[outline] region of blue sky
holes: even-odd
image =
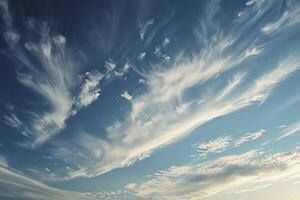
[[[299,89],[300,79],[300,3],[295,0],[272,0],[149,1],[10,1],[0,0],[1,27],[0,52],[1,73],[0,84],[1,97],[0,148],[0,199],[84,200],[107,199],[153,199],[172,200],[192,199],[217,200],[222,199],[253,200],[299,200],[300,168],[300,121],[299,117],[300,101]]]

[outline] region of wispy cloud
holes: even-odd
[[[172,41],[168,38],[165,38],[162,43],[162,47],[164,47],[164,48],[168,46],[171,42]]]
[[[143,183],[134,185],[134,184],[129,188],[136,192],[136,195],[142,198],[150,197],[153,199],[204,199],[205,197],[209,197],[221,192],[225,192],[234,187],[234,191],[240,191],[237,189],[243,185],[252,183],[253,187],[246,190],[263,189],[262,185],[259,189],[257,184],[268,186],[274,183],[299,173],[299,163],[300,155],[299,150],[294,150],[289,152],[259,156],[259,152],[252,151],[239,155],[233,155],[222,157],[205,163],[182,165],[184,166],[173,166],[167,169],[154,174],[149,180]]]
[[[10,13],[7,1],[1,1],[0,7],[2,11],[1,13],[5,23],[4,37],[8,45],[15,63],[16,67],[17,78],[21,83],[37,93],[43,98],[47,106],[46,110],[38,108],[33,108],[31,113],[27,117],[22,123],[14,113],[4,116],[4,122],[12,127],[20,129],[23,135],[27,137],[27,141],[19,143],[25,147],[34,148],[39,146],[64,129],[66,120],[81,108],[87,106],[98,98],[100,94],[99,83],[103,76],[98,71],[86,72],[84,81],[80,87],[80,95],[73,94],[78,83],[77,78],[79,73],[78,66],[78,60],[74,58],[74,52],[67,47],[67,40],[64,36],[54,33],[51,28],[47,23],[31,19],[27,20],[25,24],[26,34],[19,34],[14,27],[13,19]],[[18,41],[22,37],[22,43]]]
[[[4,115],[3,118],[3,122],[9,126],[15,128],[21,127],[23,124],[17,116],[13,113],[9,114],[11,115]]]
[[[49,106],[50,111],[45,113],[33,113],[31,117],[31,122],[26,129],[21,131],[31,139],[25,145],[33,147],[37,146],[43,143],[49,138],[64,128],[66,119],[68,118],[73,102],[71,97],[70,90],[73,84],[73,76],[76,71],[76,65],[70,61],[69,53],[66,49],[65,44],[66,40],[63,36],[51,33],[50,28],[46,23],[41,23],[30,18],[25,24],[29,34],[37,30],[39,34],[34,38],[30,35],[23,39],[25,40],[25,45],[23,46],[15,40],[13,46],[10,39],[6,37],[6,40],[17,64],[21,67],[17,72],[17,77],[20,82],[26,86],[39,94],[45,99]],[[10,15],[6,1],[2,1],[2,9],[6,12],[2,12],[2,16],[5,20],[6,24],[6,30],[5,35],[8,32],[14,32],[15,33],[11,15]],[[22,36],[18,34],[20,38]]]
[[[89,105],[97,99],[100,95],[100,82],[104,76],[104,75],[100,73],[96,70],[93,71],[84,73],[86,74],[85,75],[83,79],[83,83],[81,86],[81,90],[79,95],[78,96],[76,104],[77,105],[77,109],[80,109],[81,107],[85,107]]]
[[[283,130],[281,132],[281,136],[276,140],[280,140],[293,135],[299,132],[300,130],[300,122],[298,122],[300,121],[296,122],[290,125],[283,127]]]
[[[141,52],[138,57],[139,60],[143,60],[145,58],[146,54],[146,52]]]
[[[41,25],[41,43],[35,44],[31,42],[25,43],[25,49],[16,52],[15,56],[19,59],[22,66],[26,68],[26,72],[18,72],[18,80],[24,85],[40,94],[48,103],[51,111],[45,114],[34,114],[32,123],[30,128],[26,130],[27,134],[33,139],[32,147],[40,145],[50,138],[52,136],[64,128],[65,124],[65,120],[69,117],[73,102],[70,92],[73,83],[72,78],[75,71],[73,64],[66,60],[67,52],[65,53],[64,40],[57,40],[60,42],[56,42],[57,37],[51,37],[48,27],[46,25],[32,24],[35,22],[29,21],[31,28],[37,28]],[[27,56],[26,50],[33,55],[40,64],[41,68],[37,68]],[[59,53],[55,55],[53,48],[57,48]]]
[[[123,93],[122,92],[120,96],[125,99],[129,101],[131,101],[133,97],[133,96],[129,94],[127,90],[126,89]]]
[[[224,116],[257,103],[263,103],[269,96],[275,87],[299,68],[299,58],[291,56],[283,60],[279,60],[276,66],[263,74],[250,79],[246,79],[246,73],[238,71],[237,67],[243,64],[246,60],[250,59],[246,52],[254,46],[265,46],[257,43],[257,36],[249,35],[249,39],[242,41],[244,34],[252,30],[252,25],[259,21],[264,13],[268,12],[268,7],[256,12],[258,8],[245,8],[254,15],[248,22],[244,20],[236,21],[232,30],[227,35],[220,27],[214,17],[218,12],[218,2],[213,2],[207,7],[205,19],[195,33],[196,38],[201,41],[205,48],[190,59],[186,58],[182,54],[176,57],[173,64],[168,68],[154,67],[144,75],[147,80],[147,89],[145,93],[134,98],[131,102],[131,109],[126,119],[122,121],[117,121],[107,128],[107,136],[109,140],[100,140],[87,148],[85,143],[77,139],[78,151],[84,150],[85,154],[91,155],[98,149],[101,153],[100,159],[93,159],[92,163],[80,165],[79,169],[75,169],[69,174],[69,178],[84,176],[91,177],[99,175],[115,169],[127,166],[150,155],[154,150],[168,144],[176,142],[181,138],[190,134],[198,127],[218,117]],[[212,80],[218,80],[223,83],[214,85],[217,89],[207,93],[206,83]],[[256,137],[251,135],[240,138],[234,144],[239,145]],[[229,81],[219,78],[226,73],[231,73]],[[188,92],[193,89],[193,98],[188,98]],[[68,156],[62,159],[69,160]],[[215,35],[211,36],[212,31]]]
[[[197,145],[197,151],[199,152],[201,157],[206,156],[210,153],[220,153],[225,151],[230,148],[236,148],[240,146],[245,143],[255,140],[261,137],[266,131],[264,130],[260,130],[255,132],[247,133],[239,137],[226,136],[222,136],[207,142],[202,142]]]
[[[154,24],[154,20],[153,18],[149,20],[144,22],[145,23],[141,23],[138,28],[139,28],[139,35],[141,40],[144,40],[145,36],[147,32],[147,30],[149,26]]]
[[[24,199],[22,198],[29,199],[43,200],[56,199],[67,200],[72,199],[85,200],[92,199],[87,195],[83,193],[76,192],[58,189],[46,185],[31,178],[19,173],[4,167],[0,166],[0,184],[1,188],[0,194],[0,198],[5,198]]]
[[[288,4],[290,4],[287,10],[282,13],[277,21],[271,22],[266,24],[261,30],[263,33],[268,34],[269,34],[280,31],[283,29],[296,24],[300,22],[300,18],[299,20],[300,14],[300,9],[295,5],[291,4],[291,2]]]
[[[110,72],[115,70],[116,66],[115,62],[110,58],[109,59],[105,61],[105,63],[104,67],[106,68],[107,72]]]
[[[6,157],[4,157],[4,156],[0,154],[0,168],[1,166],[7,168],[9,167]]]

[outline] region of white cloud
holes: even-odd
[[[140,25],[139,26],[139,35],[141,40],[144,40],[145,36],[147,32],[147,30],[149,26],[154,24],[154,20],[153,18],[145,22]]]
[[[263,32],[267,34],[271,33],[277,30],[278,31],[283,24],[287,21],[290,16],[289,17],[289,12],[287,11],[285,12],[284,12],[280,19],[278,21],[271,23],[266,24],[262,29],[262,33]]]
[[[123,68],[119,70],[114,70],[113,73],[114,76],[115,74],[115,77],[121,77],[125,75],[130,69],[131,67],[132,69],[132,64],[131,64],[128,62],[126,62],[123,67]],[[107,76],[106,74],[106,78],[113,78],[113,76],[112,77],[109,73]]]
[[[283,127],[282,126],[283,130],[281,132],[281,136],[276,140],[280,140],[295,134],[299,132],[300,130],[300,121],[296,122],[290,125]]]
[[[83,84],[81,86],[81,90],[79,95],[78,96],[76,104],[78,108],[85,107],[87,106],[96,100],[100,95],[100,82],[104,76],[96,70],[93,71],[85,73],[84,80]]]
[[[153,53],[154,55],[158,57],[161,56],[161,48],[159,47],[155,47],[155,49]]]
[[[35,24],[36,28],[40,26],[42,30],[41,37],[44,38],[42,43],[36,44],[28,41],[25,45],[28,52],[23,49],[21,50],[17,49],[15,55],[27,72],[25,73],[18,72],[18,79],[21,83],[30,88],[42,96],[49,105],[50,111],[43,114],[33,114],[32,122],[25,132],[33,141],[25,145],[33,147],[39,146],[55,134],[64,128],[66,119],[70,116],[73,103],[71,95],[71,90],[73,83],[72,77],[76,70],[74,65],[65,59],[68,54],[65,49],[64,43],[54,42],[63,36],[57,36],[51,37],[47,27],[39,24]],[[40,69],[32,64],[30,58],[25,55],[30,52],[40,65]],[[54,53],[52,48],[57,48],[58,52]]]
[[[163,47],[167,47],[170,43],[171,42],[169,38],[165,38],[163,41],[162,45]]]
[[[245,5],[248,6],[250,6],[254,4],[254,2],[255,4],[257,0],[248,0]]]
[[[216,118],[230,114],[248,106],[264,102],[269,96],[278,83],[283,81],[299,68],[299,58],[290,56],[260,76],[245,80],[245,73],[240,73],[236,67],[244,63],[247,49],[252,48],[254,41],[240,41],[245,36],[241,33],[248,33],[252,28],[251,24],[260,19],[267,10],[260,11],[251,18],[250,24],[243,21],[237,23],[233,30],[240,28],[240,23],[244,23],[242,30],[230,32],[226,36],[215,21],[213,15],[217,13],[217,6],[212,3],[207,10],[207,20],[201,24],[201,29],[196,31],[196,37],[203,42],[206,48],[190,59],[184,58],[182,53],[174,59],[174,64],[168,68],[160,68],[156,66],[146,73],[147,85],[146,92],[131,101],[131,109],[126,119],[122,121],[115,121],[107,130],[108,141],[99,139],[96,146],[83,148],[90,154],[96,150],[101,151],[101,158],[92,160],[92,163],[80,165],[80,168],[73,171],[69,178],[84,176],[91,177],[105,173],[114,169],[128,166],[137,161],[146,158],[156,149],[176,141],[190,134],[198,127]],[[249,140],[254,140],[258,135],[249,135],[236,141],[235,145],[239,145]],[[206,88],[206,82],[216,80],[211,86],[216,86],[217,89],[208,93],[203,92]],[[220,78],[225,72],[231,74],[232,79],[226,85],[226,80]],[[193,88],[193,98],[189,99],[184,95]],[[212,27],[215,31],[214,37],[210,35],[211,31],[206,30]],[[76,144],[80,147],[83,145],[79,139]],[[223,82],[217,85],[218,80]],[[232,49],[242,49],[234,51]],[[260,46],[263,44],[255,44]]]
[[[3,167],[8,168],[9,166],[7,160],[4,156],[0,154],[0,167]]]
[[[3,122],[9,126],[15,128],[21,127],[23,124],[20,120],[14,113],[10,113],[10,115],[4,115],[3,118],[4,118]]]
[[[247,57],[261,54],[263,52],[263,48],[261,47],[254,47],[249,49],[248,49],[245,54],[245,57]]]
[[[284,124],[280,124],[282,125],[276,126],[281,129],[283,128],[286,128],[288,126]]]
[[[203,163],[193,163],[181,166],[173,166],[165,170],[160,171],[152,175],[149,180],[143,183],[135,185],[132,189],[140,199],[150,197],[153,199],[205,199],[224,192],[232,191],[231,192],[242,191],[237,189],[245,185],[250,185],[252,187],[244,188],[242,192],[258,190],[292,177],[299,173],[300,154],[299,150],[293,150],[293,151],[267,155],[263,156],[259,156],[258,152],[252,151],[239,155],[232,155],[219,158],[218,159]]]
[[[171,103],[161,96],[163,90],[167,90],[163,84],[153,88],[153,80],[149,79],[151,87],[149,93],[135,98],[132,102],[132,109],[127,120],[122,122],[117,122],[107,129],[108,135],[112,140],[108,143],[103,140],[99,140],[98,145],[92,148],[86,147],[84,151],[88,150],[89,154],[95,152],[95,148],[101,151],[101,159],[93,159],[94,164],[85,164],[81,165],[80,169],[73,171],[69,178],[73,178],[79,176],[96,176],[116,168],[124,167],[130,165],[136,161],[147,157],[155,149],[178,140],[178,139],[191,133],[197,127],[215,118],[228,114],[255,103],[262,102],[267,98],[275,85],[286,78],[298,68],[295,63],[282,62],[278,67],[264,75],[253,83],[250,84],[248,88],[234,95],[232,91],[223,98],[217,98],[221,95],[224,96],[222,91],[227,91],[231,84],[230,83],[213,96],[210,97],[211,101],[206,101],[199,105],[196,101],[177,104]],[[234,144],[239,145],[247,141],[256,139],[264,132],[262,131],[256,133],[247,135],[236,140]],[[174,70],[178,70],[178,68],[172,68],[162,75],[163,80],[168,80],[169,77],[175,78],[168,75]],[[173,94],[168,99],[176,98],[178,93]],[[185,70],[190,66],[188,65],[179,69]],[[78,140],[78,145],[81,146],[81,140]],[[180,109],[175,108],[180,107],[186,105]],[[178,113],[174,113],[177,109]],[[192,77],[185,77],[189,79]]]
[[[5,38],[10,50],[13,60],[18,67],[16,67],[17,79],[24,85],[38,94],[44,99],[43,103],[47,106],[46,110],[38,108],[31,108],[31,112],[24,117],[25,119],[22,123],[14,113],[9,116],[4,116],[4,122],[10,126],[18,129],[28,139],[24,142],[19,142],[22,147],[35,148],[41,145],[65,128],[65,121],[71,116],[78,112],[80,108],[85,107],[97,99],[100,93],[99,83],[103,75],[96,71],[86,72],[84,82],[81,86],[80,91],[78,96],[73,94],[77,85],[78,65],[74,56],[74,52],[66,45],[67,39],[63,36],[52,32],[49,25],[44,22],[40,22],[34,19],[27,20],[24,24],[25,34],[18,34],[15,30],[12,17],[9,11],[7,1],[1,1],[0,6],[3,12],[1,12],[5,22]],[[113,70],[115,65],[109,61],[105,64],[109,66],[109,70]],[[16,38],[22,38],[22,43]]]
[[[261,137],[265,132],[265,130],[260,130],[258,131],[244,134],[244,135],[238,137],[226,136],[222,136],[207,142],[202,142],[197,145],[197,150],[200,154],[201,157],[205,156],[209,153],[220,153],[225,151],[230,148],[236,148],[240,146],[245,143],[255,140]]]
[[[138,82],[142,84],[145,84],[147,82],[143,79],[139,79]]]
[[[300,18],[299,20],[300,14],[300,10],[295,4],[294,6],[290,6],[289,10],[284,11],[278,20],[273,22],[267,23],[261,30],[263,33],[268,34],[269,34],[280,31],[284,28],[286,28],[300,22]]]
[[[28,137],[28,141],[21,145],[31,147],[35,147],[40,145],[64,128],[66,119],[70,116],[73,100],[71,96],[71,90],[74,84],[74,75],[77,71],[76,64],[72,62],[70,54],[65,45],[66,39],[62,36],[51,32],[49,26],[45,23],[41,23],[33,19],[29,19],[25,24],[26,35],[18,35],[25,43],[20,43],[18,39],[13,39],[13,46],[12,43],[12,34],[10,34],[10,39],[6,40],[10,48],[11,54],[14,60],[19,66],[17,72],[17,78],[20,82],[40,95],[46,102],[48,106],[48,111],[38,112],[33,112],[27,117],[31,118],[29,123],[24,124],[21,128],[21,132]],[[1,7],[5,12],[2,12],[2,16],[5,20],[5,25],[6,33],[13,33],[17,34],[14,27],[12,18],[9,12],[7,2],[2,0]],[[16,127],[21,127],[16,116],[11,119],[14,119],[15,124],[9,123]],[[34,40],[32,36],[33,32],[38,34],[34,36]],[[6,117],[7,122],[13,122],[12,120],[8,121]]]
[[[133,97],[133,96],[129,94],[127,90],[126,89],[123,93],[122,92],[120,96],[125,99],[129,101],[131,101]]]
[[[238,147],[243,144],[247,142],[249,142],[255,140],[259,138],[264,134],[267,132],[264,130],[259,130],[259,131],[248,133],[247,133],[233,141],[234,146],[237,147]]]
[[[110,72],[115,70],[116,66],[115,62],[110,58],[106,61],[105,62],[104,68],[105,67],[108,73],[109,72]]]
[[[208,153],[219,153],[224,151],[229,148],[232,144],[232,138],[229,136],[222,136],[212,140],[211,140],[207,142],[203,142],[197,145],[197,149],[200,154],[203,155],[203,154],[205,155]]]
[[[141,52],[138,57],[138,60],[143,60],[145,58],[146,54],[146,52]]]
[[[233,91],[241,84],[244,79],[244,77],[247,75],[244,73],[240,74],[235,74],[233,78],[228,82],[228,86],[217,95],[217,100],[220,100],[225,98]]]
[[[164,61],[169,62],[171,59],[171,57],[167,55],[163,55],[162,58],[163,56]]]
[[[126,185],[125,188],[129,190],[134,190],[136,188],[137,184],[133,183],[130,183]]]
[[[123,73],[129,72],[128,71],[130,68],[130,64],[129,63],[125,63],[123,69]]]
[[[58,189],[48,186],[29,177],[23,175],[15,171],[0,166],[0,183],[1,189],[0,194],[0,198],[22,198],[36,200],[45,200],[54,199],[67,200],[71,199],[84,200],[93,199],[88,196],[82,193],[64,190]]]

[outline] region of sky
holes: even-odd
[[[29,0],[25,1],[9,0],[0,0],[0,196],[0,200],[169,200],[300,200],[300,92],[300,1],[296,0],[164,0],[97,0],[84,1],[76,0],[52,1]]]

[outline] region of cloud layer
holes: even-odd
[[[100,140],[92,142],[77,139],[78,150],[90,156],[92,161],[82,165],[68,174],[70,179],[78,176],[89,177],[97,176],[112,170],[130,165],[136,161],[146,158],[156,149],[168,144],[176,142],[181,138],[190,134],[198,127],[218,117],[224,116],[251,105],[264,102],[276,86],[299,69],[299,59],[296,55],[278,61],[276,66],[251,80],[247,78],[247,72],[239,71],[238,67],[242,65],[253,56],[257,56],[268,49],[261,50],[264,43],[258,41],[257,33],[248,34],[248,40],[240,40],[262,17],[273,6],[272,2],[263,1],[241,11],[244,17],[238,16],[231,31],[227,33],[213,17],[219,13],[219,2],[208,3],[203,22],[195,30],[195,38],[205,46],[201,51],[190,59],[185,58],[181,55],[177,56],[173,64],[168,68],[163,69],[158,66],[150,70],[145,77],[147,81],[147,89],[145,93],[131,100],[131,109],[128,114],[128,118],[123,121],[117,121],[106,129],[108,140]],[[205,92],[206,83],[218,79],[221,75],[231,72],[231,77],[216,90]],[[251,136],[246,136],[236,141],[230,141],[235,145],[239,145],[246,140],[252,140]],[[193,98],[189,100],[188,95],[193,90]],[[215,32],[212,38],[210,34],[211,30]],[[94,155],[95,151],[99,152],[99,157]],[[68,158],[59,156],[60,159],[68,160]],[[85,145],[90,143],[90,147]]]
[[[228,191],[232,191],[246,192],[246,188],[244,191],[238,190],[242,185],[252,184],[247,190],[255,190],[262,189],[287,178],[291,178],[296,175],[299,171],[300,152],[297,149],[289,152],[259,156],[259,152],[255,151],[250,151],[243,154],[226,156],[205,163],[197,164],[197,163],[180,166],[173,166],[168,169],[156,173],[147,181],[137,185],[131,183],[132,187],[126,187],[135,191],[137,196],[144,198],[150,197],[153,199],[204,199],[219,193]]]

